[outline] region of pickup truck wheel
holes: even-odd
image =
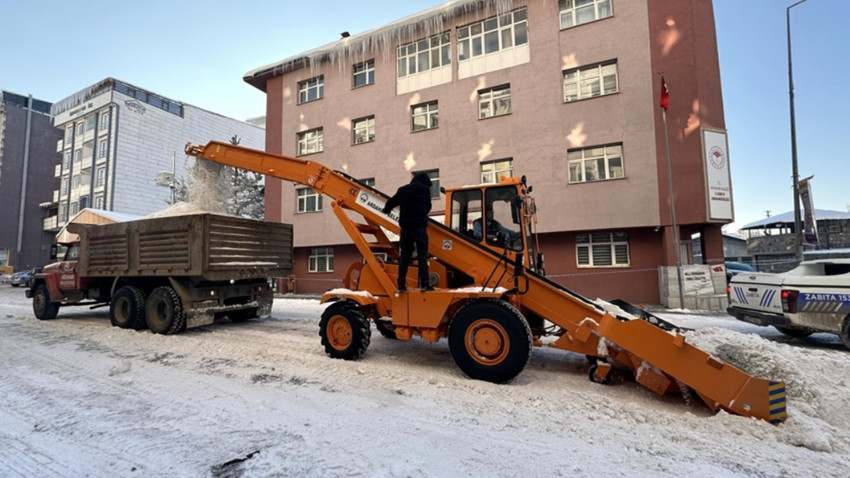
[[[245,309],[234,311],[227,312],[227,317],[233,322],[243,322],[252,319],[256,318],[258,315],[256,308],[251,308],[249,309]]]
[[[355,305],[345,302],[338,302],[327,307],[322,315],[320,323],[320,332],[321,340],[327,354],[334,358],[350,360],[358,359],[364,354],[370,343],[371,337],[371,329],[368,321],[360,310]]]
[[[37,319],[42,320],[47,320],[54,319],[58,314],[60,304],[57,302],[52,302],[49,296],[49,292],[46,284],[42,283],[38,285],[33,293],[33,311]]]
[[[844,345],[850,350],[850,315],[848,315],[843,321],[839,336]]]
[[[162,286],[153,290],[149,296],[146,303],[146,322],[151,331],[156,333],[169,335],[181,332],[186,328],[187,319],[180,299],[174,289],[168,286]]]
[[[131,286],[124,286],[117,290],[110,302],[110,321],[113,326],[127,329],[140,330],[146,326],[145,315],[146,294],[141,289]]]
[[[533,337],[528,323],[519,311],[509,304],[498,300],[487,299],[471,302],[460,309],[453,317],[449,325],[448,338],[450,352],[460,369],[471,378],[496,383],[508,382],[519,374],[525,367],[530,357]]]
[[[804,338],[813,335],[814,331],[806,329],[791,328],[780,326],[774,326],[778,331],[790,337],[799,338]]]

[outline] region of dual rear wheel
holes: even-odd
[[[117,290],[110,303],[110,320],[113,326],[135,330],[139,330],[148,327],[151,331],[161,334],[175,334],[183,331],[186,327],[187,318],[180,299],[173,287],[165,286],[157,287],[148,295],[138,287],[130,286],[124,286]]]

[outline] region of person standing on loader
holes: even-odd
[[[428,264],[428,237],[427,233],[428,215],[432,207],[430,190],[432,183],[426,173],[416,173],[409,184],[399,187],[395,195],[390,198],[383,209],[383,213],[387,214],[397,206],[400,206],[400,244],[398,287],[399,292],[406,292],[406,277],[415,244],[418,260],[418,286],[423,290],[434,290],[429,281]]]

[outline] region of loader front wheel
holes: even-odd
[[[125,286],[118,289],[110,301],[110,321],[113,326],[128,329],[138,330],[144,328],[146,324],[145,317],[145,309],[146,297],[144,291],[136,287],[130,286]]]
[[[844,345],[850,350],[850,315],[848,315],[843,321],[839,336]]]
[[[518,375],[525,367],[530,357],[533,339],[529,325],[520,312],[508,303],[497,300],[486,299],[471,302],[461,308],[454,316],[449,324],[448,339],[450,352],[459,368],[471,378],[496,383],[508,382]]]
[[[161,286],[153,290],[147,300],[146,305],[146,319],[148,327],[155,333],[168,335],[182,332],[186,328],[187,318],[182,306],[182,302],[174,289],[168,286]]]
[[[333,358],[339,358],[347,360],[354,360],[359,358],[364,354],[370,343],[371,337],[371,329],[368,321],[356,305],[346,302],[338,302],[327,307],[321,317],[319,333],[326,352]]]

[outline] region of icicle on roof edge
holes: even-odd
[[[273,77],[298,68],[309,66],[313,76],[318,74],[318,66],[323,62],[328,62],[332,65],[338,65],[342,74],[348,62],[362,61],[368,58],[373,51],[379,51],[386,62],[394,52],[394,46],[432,36],[445,31],[444,22],[457,18],[464,18],[473,13],[483,11],[485,17],[506,13],[516,8],[527,4],[527,0],[453,0],[433,8],[316,48],[247,72],[243,77],[245,81],[254,84],[249,80],[257,80],[264,76]]]

